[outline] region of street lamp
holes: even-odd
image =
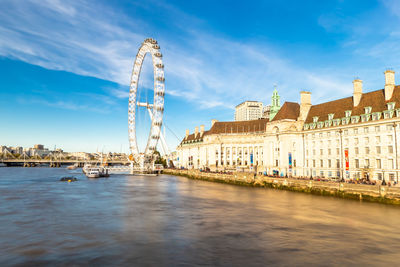
[[[339,166],[340,168],[341,174],[341,178],[340,182],[345,182],[343,171],[343,154],[342,137],[342,129],[339,129],[340,141],[340,159],[341,161]]]

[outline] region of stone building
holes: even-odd
[[[362,178],[397,181],[399,176],[398,159],[399,150],[398,146],[400,115],[400,86],[395,86],[394,71],[388,69],[385,73],[385,89],[364,93],[362,81],[358,79],[353,81],[353,96],[324,103],[312,105],[310,92],[300,92],[300,103],[285,102],[273,118],[247,121],[221,122],[213,120],[211,127],[208,131],[204,131],[204,125],[196,129],[191,135],[187,129],[185,137],[177,148],[178,156],[178,166],[188,168],[206,168],[222,170],[235,170],[239,169],[291,176],[322,177],[354,179]]]

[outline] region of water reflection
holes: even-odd
[[[192,180],[170,176],[149,177],[113,176],[107,179],[88,180],[78,172],[74,173],[80,181],[73,183],[62,183],[57,180],[67,174],[68,170],[39,168],[0,168],[0,265],[92,265],[96,264],[107,265],[189,265],[197,264],[239,266],[276,264],[283,265],[340,265],[347,264],[393,265],[398,263],[400,244],[398,225],[400,218],[400,209],[396,207],[267,189],[240,187]]]

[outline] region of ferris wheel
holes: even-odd
[[[139,49],[134,64],[131,79],[129,97],[128,120],[129,142],[131,155],[137,160],[140,158],[150,162],[156,149],[161,135],[162,143],[166,144],[161,132],[161,127],[163,123],[164,101],[165,89],[164,66],[162,60],[162,55],[157,41],[151,38],[146,38]],[[143,102],[138,102],[138,86],[141,69],[145,57],[147,53],[151,54],[154,74],[154,94],[153,103],[149,103],[149,101]],[[136,133],[137,127],[137,112],[139,107],[143,107],[147,109],[149,113],[151,121],[151,126],[149,135],[147,140],[147,144],[144,151],[140,153],[138,145]]]

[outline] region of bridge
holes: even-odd
[[[43,165],[48,165],[51,167],[60,167],[63,165],[72,165],[76,164],[76,165],[81,167],[85,164],[97,164],[101,162],[100,160],[90,160],[70,159],[1,159],[0,163],[3,163],[8,166],[16,166],[33,167]],[[116,165],[129,165],[130,163],[128,159],[113,159],[102,162],[107,164],[111,166]]]

